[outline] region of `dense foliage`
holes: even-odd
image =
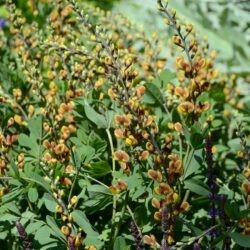
[[[0,25],[0,190],[0,242],[2,249],[113,249],[117,250],[132,249],[245,249],[250,246],[250,102],[249,77],[245,69],[240,72],[238,67],[233,74],[223,68],[223,60],[216,61],[218,52],[209,47],[209,39],[200,37],[195,26],[180,19],[175,9],[170,8],[167,1],[157,0],[159,14],[162,18],[170,44],[156,33],[149,35],[139,25],[120,13],[108,12],[88,4],[71,0],[14,2],[8,0],[1,10],[9,21],[1,18]],[[245,46],[235,48],[235,60],[240,63],[245,57]],[[227,65],[236,65],[229,59]],[[237,26],[240,31],[245,27]]]

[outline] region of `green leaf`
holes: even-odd
[[[107,128],[115,127],[114,126],[114,117],[116,113],[116,112],[112,110],[108,110],[105,115],[106,115],[106,118],[108,126]]]
[[[46,221],[48,225],[53,231],[55,236],[61,240],[65,242],[66,240],[65,236],[60,230],[58,227],[54,218],[48,215],[46,217]]]
[[[155,100],[161,104],[163,100],[162,92],[160,90],[154,83],[150,83],[146,85],[146,87],[148,91],[155,99]]]
[[[96,247],[100,247],[103,243],[98,239],[99,235],[92,227],[89,221],[84,212],[83,212],[79,210],[75,210],[72,212],[72,216],[77,225],[80,226],[87,235],[85,239],[85,244],[88,245],[95,245]]]
[[[125,180],[128,186],[128,190],[131,190],[138,187],[140,188],[142,185],[143,179],[142,181],[142,176],[140,174],[136,173],[132,174],[134,175],[131,175],[127,178]]]
[[[20,189],[20,187],[12,189],[12,191],[8,193],[3,196],[2,195],[2,200],[1,205],[5,203],[7,203],[15,199],[20,196],[21,196],[21,194],[25,191],[24,189]]]
[[[236,138],[229,140],[227,144],[228,144],[229,147],[233,150],[240,150],[241,148],[241,142],[240,138]]]
[[[153,85],[154,83],[157,87],[161,88],[165,86],[170,82],[168,81],[170,81],[175,78],[175,73],[172,72],[168,69],[163,70],[153,81]]]
[[[5,6],[1,6],[0,9],[0,17],[3,18],[7,18],[9,13],[6,7]]]
[[[49,192],[50,192],[50,187],[49,183],[44,180],[41,176],[34,172],[33,172],[29,173],[29,175],[21,178],[27,181],[31,181],[36,183],[42,187]]]
[[[98,178],[99,177],[105,176],[106,175],[110,173],[111,172],[111,168],[109,163],[105,161],[98,161],[100,162],[95,162],[91,164],[89,168],[86,168],[86,172],[88,172],[90,176]]]
[[[14,173],[13,173],[15,177],[15,178],[19,180],[20,178],[20,174],[17,166],[14,160],[13,159],[13,158],[15,156],[11,157],[10,162],[11,169],[12,169]]]
[[[104,153],[106,149],[107,145],[107,142],[99,137],[97,134],[92,131],[88,138],[89,145],[94,148],[97,154],[100,153]]]
[[[48,243],[40,248],[40,250],[53,250],[64,249],[65,243],[62,245],[63,244],[59,244],[59,242],[53,241],[49,243]]]
[[[114,249],[119,250],[125,250],[130,249],[128,245],[127,245],[124,237],[120,236],[118,236],[115,241],[114,244]]]
[[[91,106],[87,105],[84,106],[85,113],[88,119],[98,126],[100,128],[107,128],[108,126],[107,122],[104,116],[102,115],[101,115],[94,110]]]
[[[0,222],[3,221],[9,221],[10,222],[19,220],[21,218],[18,216],[14,215],[6,213],[6,214],[1,215]]]
[[[8,235],[8,231],[3,231],[5,232],[0,232],[0,238],[1,240],[5,240]]]
[[[188,158],[187,161],[188,165],[186,165],[184,166],[185,170],[184,176],[182,176],[186,179],[190,176],[194,174],[195,173],[199,173],[202,166],[203,158],[203,149],[199,149],[194,152],[194,154],[191,159],[190,164]]]
[[[219,119],[216,119],[212,121],[212,127],[215,127],[213,128],[221,126],[223,123],[223,121]]]
[[[37,140],[37,138],[32,134],[29,136],[28,136],[25,134],[20,134],[18,138],[18,143],[19,141],[20,146],[22,146],[26,148],[28,148],[30,149],[29,153],[36,157],[37,157],[39,153],[39,146]]]
[[[36,188],[29,188],[28,193],[28,197],[30,201],[30,202],[35,203],[37,201],[38,197],[38,193]]]
[[[209,92],[210,98],[221,103],[223,103],[225,100],[225,95],[223,90],[223,86],[221,85],[216,85],[214,86],[213,87]]]
[[[185,183],[185,187],[194,193],[195,193],[202,196],[208,196],[210,192],[209,193],[209,188],[205,185],[203,181],[196,179],[190,179],[183,182]]]
[[[190,137],[190,140],[191,144],[194,149],[198,149],[203,147],[203,138],[202,134],[198,133],[192,133]]]
[[[147,216],[145,216],[149,213],[148,212],[145,206],[143,205],[139,206],[134,209],[134,217],[136,221],[138,226],[141,227],[142,227],[147,224],[148,220]]]
[[[80,157],[83,162],[87,163],[91,161],[95,156],[95,152],[96,153],[94,148],[88,145],[86,145],[82,144],[82,145],[77,147],[77,150],[76,150]]]
[[[46,208],[51,212],[55,212],[56,207],[57,203],[56,202],[50,194],[46,193],[45,193],[43,197],[44,203]]]
[[[42,116],[38,115],[40,116],[35,116],[31,118],[28,122],[29,129],[31,134],[35,136],[35,138],[41,138],[42,136]]]
[[[27,147],[31,149],[31,145],[29,143],[30,139],[28,135],[24,134],[20,134],[18,138],[18,141],[21,146]]]
[[[92,185],[87,188],[88,192],[99,193],[100,193],[107,195],[111,195],[112,197],[112,195],[108,188],[105,187],[101,185],[95,184],[93,185]]]
[[[248,235],[243,235],[239,233],[235,232],[229,234],[230,236],[239,246],[249,248],[250,244],[250,236]]]
[[[37,221],[35,222],[31,222],[27,225],[26,230],[27,234],[33,234],[44,225],[45,225],[45,222],[41,221]]]
[[[45,225],[41,227],[36,231],[35,236],[34,238],[42,245],[48,244],[49,243],[54,242],[57,240],[50,238],[52,237],[50,237],[53,232],[49,226]]]
[[[237,219],[240,219],[248,217],[250,214],[250,209],[246,209],[241,211],[240,211],[238,215],[237,214]]]
[[[148,92],[146,92],[142,97],[142,102],[145,103],[150,104],[154,104],[155,102],[155,98]]]
[[[167,69],[163,71],[152,81],[154,82],[150,83],[149,83],[145,85],[147,91],[144,96],[143,99],[143,101],[150,104],[154,104],[155,103],[152,97],[159,103],[162,104],[164,98],[163,97],[161,89],[165,87],[168,82],[174,78],[176,76],[172,72]]]
[[[238,217],[239,211],[239,207],[237,203],[235,202],[227,202],[225,205],[225,212],[229,218],[233,219],[237,219]]]

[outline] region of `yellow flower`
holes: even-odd
[[[185,212],[189,210],[190,206],[188,202],[186,201],[185,201],[181,203],[180,207],[181,211],[184,211]]]
[[[61,143],[59,143],[59,144],[55,146],[54,150],[55,154],[60,155],[61,155],[68,151],[68,149],[65,144]]]
[[[70,230],[69,227],[65,226],[63,226],[61,227],[61,231],[64,235],[68,236],[70,234]]]
[[[185,99],[189,96],[189,92],[187,88],[177,87],[175,87],[175,95],[176,95],[182,98],[183,99]]]
[[[155,198],[153,198],[151,202],[152,206],[156,208],[160,209],[160,204],[159,200],[158,200]]]
[[[114,118],[114,119],[116,123],[117,124],[121,125],[128,126],[131,124],[131,120],[132,116],[130,115],[116,115]]]
[[[178,112],[181,113],[187,114],[188,113],[192,113],[194,110],[194,104],[188,101],[186,101],[182,103],[177,107]]]
[[[148,169],[148,176],[152,179],[158,182],[161,182],[162,180],[162,175],[160,171],[158,169],[157,171],[155,170],[150,169],[149,171]]]
[[[143,161],[148,159],[149,155],[149,152],[146,150],[142,152],[139,154],[139,160]]]
[[[71,206],[72,205],[75,205],[78,201],[78,197],[77,196],[73,196],[70,201]]]
[[[124,163],[129,161],[129,156],[125,151],[119,150],[115,152],[114,153],[113,155],[115,160],[122,162],[124,162]]]
[[[182,126],[182,124],[178,122],[174,124],[174,129],[178,132],[183,135],[184,134]]]
[[[129,135],[125,140],[125,144],[128,146],[130,146],[138,144],[138,142],[134,137],[133,135]]]
[[[115,129],[114,133],[117,138],[124,138],[124,131],[121,129]]]

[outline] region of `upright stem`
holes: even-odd
[[[175,19],[169,12],[167,8],[163,6],[161,1],[158,1],[158,4],[159,2],[161,8],[160,11],[162,11],[167,17],[170,22],[170,24],[177,33],[180,38],[182,42],[183,46],[182,48],[183,48],[188,60],[191,67],[192,69],[193,67],[193,65],[191,57],[189,51],[188,45],[186,41],[186,36],[184,36],[181,32],[180,28],[178,27]]]
[[[115,219],[117,204],[117,198],[115,194],[113,196],[113,204],[112,213],[111,224],[112,222],[111,230],[110,247],[111,250],[113,246],[113,244],[115,233]],[[110,146],[112,158],[112,175],[114,181],[115,165],[115,159],[113,157],[114,151],[114,147],[112,137],[109,129],[107,127],[106,131],[108,138]]]

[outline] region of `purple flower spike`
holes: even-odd
[[[1,29],[6,26],[8,25],[8,24],[7,20],[6,20],[2,18],[0,18],[0,29]]]
[[[23,247],[24,250],[31,250],[33,249],[32,244],[32,243],[29,238],[25,230],[25,229],[22,224],[18,221],[17,220],[15,224],[21,240]]]
[[[201,250],[201,249],[198,243],[196,241],[193,245],[193,250]]]
[[[134,238],[136,247],[136,250],[143,250],[143,247],[142,242],[143,242],[141,234],[136,225],[135,222],[132,221],[130,225],[130,230]]]
[[[69,250],[76,250],[75,245],[74,247],[74,243],[72,237],[68,237],[68,244]]]
[[[218,230],[214,229],[210,231],[210,235],[215,238],[219,236],[219,234]]]
[[[208,211],[208,215],[212,217],[212,218],[216,218],[219,214],[219,210],[215,208],[213,208]]]

